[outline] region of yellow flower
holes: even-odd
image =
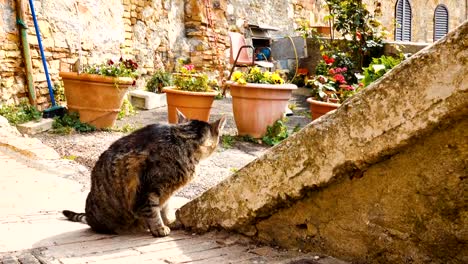
[[[263,73],[263,77],[268,80],[269,79],[273,76],[272,75],[271,73],[272,72],[266,71]]]
[[[279,74],[275,72],[276,73],[272,73],[271,76],[272,81],[276,84],[283,84],[284,82],[284,81]]]
[[[238,81],[242,76],[243,75],[242,72],[238,71],[235,71],[232,75],[231,80],[236,81]]]
[[[247,83],[245,79],[241,77],[238,79],[237,78],[237,83],[243,85]]]
[[[261,73],[261,71],[259,67],[256,66],[252,68],[251,67],[250,74],[256,74]]]

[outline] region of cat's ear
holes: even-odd
[[[226,118],[224,114],[221,118],[216,121],[210,124],[212,128],[216,134],[220,134],[219,133],[223,128],[226,122]]]
[[[176,108],[178,124],[187,122],[189,120],[184,116],[185,115],[181,112]]]

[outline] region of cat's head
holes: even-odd
[[[198,156],[199,154],[200,159],[204,159],[210,156],[214,151],[218,145],[221,132],[225,124],[226,120],[225,116],[220,117],[222,118],[210,123],[201,121],[193,121],[192,124],[198,132],[197,138],[200,140],[199,143]],[[190,122],[192,121],[188,119],[178,110],[177,111],[178,123],[180,124]]]

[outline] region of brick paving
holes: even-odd
[[[181,231],[173,231],[170,236],[162,238],[153,238],[149,233],[121,236],[95,234],[85,225],[64,220],[59,211],[66,209],[83,211],[86,194],[82,184],[64,177],[64,169],[59,166],[45,167],[41,161],[48,158],[51,163],[56,157],[53,150],[44,146],[38,141],[16,135],[10,137],[0,136],[0,191],[2,195],[0,202],[0,264],[40,264],[52,263],[56,264],[89,263],[286,263],[299,258],[314,259],[307,263],[338,264],[344,262],[328,257],[318,257],[313,254],[306,255],[296,251],[284,251],[259,245],[242,236],[223,232],[212,232],[201,236]]]

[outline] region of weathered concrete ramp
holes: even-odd
[[[272,244],[326,253],[351,261],[372,263],[468,263],[468,219],[467,203],[468,151],[468,21],[440,41],[423,50],[391,71],[383,78],[347,102],[335,112],[314,122],[231,177],[180,209],[177,215],[186,227],[201,231],[216,227],[235,230]]]

